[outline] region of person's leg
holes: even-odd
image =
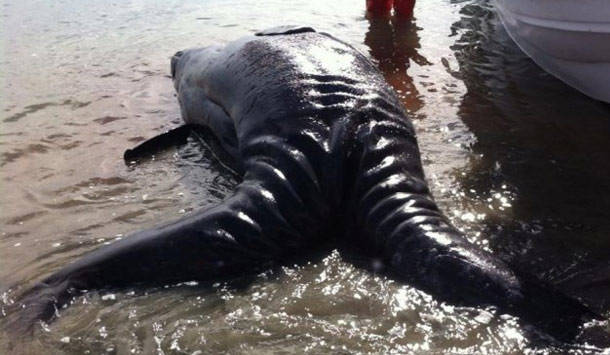
[[[415,0],[394,0],[394,4],[393,5],[395,12],[396,15],[405,18],[411,18],[413,15],[413,11],[415,3]]]
[[[366,4],[367,12],[380,15],[386,15],[390,13],[391,11],[394,0],[366,0]]]

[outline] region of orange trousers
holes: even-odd
[[[393,6],[396,15],[403,17],[412,17],[413,13],[413,9],[415,4],[415,0],[366,0],[367,11],[376,14],[389,14]]]

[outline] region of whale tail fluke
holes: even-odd
[[[6,308],[6,317],[5,328],[8,333],[18,336],[32,334],[36,325],[42,322],[46,323],[53,319],[58,313],[58,308],[67,303],[72,297],[66,283],[48,284],[41,282],[36,285],[19,296],[19,300]]]
[[[57,310],[68,304],[74,296],[86,291],[117,289],[139,286],[150,287],[189,281],[212,282],[234,279],[259,273],[278,265],[286,264],[302,257],[305,252],[319,250],[319,239],[328,223],[324,220],[327,213],[312,206],[321,205],[321,195],[315,193],[313,180],[293,177],[291,172],[283,172],[280,164],[269,158],[254,158],[250,160],[243,182],[238,185],[234,194],[216,206],[163,226],[139,232],[94,251],[54,273],[25,293],[18,302],[21,308],[19,322],[27,329],[40,320],[47,322],[54,318]]]
[[[560,290],[528,273],[520,271],[513,265],[511,268],[518,277],[523,298],[520,302],[511,305],[508,311],[558,340],[568,342],[574,340],[578,335],[584,324],[591,321],[604,319],[601,315],[595,312],[576,299],[567,295]]]
[[[351,163],[356,177],[351,194],[353,203],[351,236],[358,239],[358,244],[382,260],[386,270],[394,277],[413,284],[446,301],[470,306],[487,305],[496,306],[501,311],[515,315],[559,340],[571,340],[577,335],[579,327],[588,320],[600,317],[576,300],[524,273],[519,273],[495,256],[468,242],[464,234],[452,226],[436,205],[425,182],[424,175],[419,164],[419,156],[412,126],[407,122],[386,123],[373,123],[361,127],[357,138],[355,159]]]

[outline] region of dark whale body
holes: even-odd
[[[413,127],[396,95],[370,61],[355,49],[329,35],[306,28],[279,28],[236,41],[224,47],[211,47],[178,52],[172,60],[172,74],[187,129],[148,142],[125,154],[128,159],[185,134],[190,129],[204,129],[215,137],[215,151],[244,178],[233,195],[219,205],[164,226],[136,233],[125,239],[99,249],[53,274],[25,294],[23,301],[27,321],[48,320],[79,291],[163,284],[192,280],[211,281],[256,273],[273,266],[287,263],[320,246],[349,245],[379,263],[393,277],[412,283],[444,299],[465,304],[488,304],[521,316],[558,337],[571,336],[582,320],[596,316],[579,303],[526,276],[518,275],[499,259],[467,242],[462,234],[440,212],[425,181]]]

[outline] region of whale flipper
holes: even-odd
[[[178,127],[156,136],[145,141],[132,148],[125,151],[123,157],[126,162],[134,161],[151,156],[170,147],[186,144],[188,136],[190,135],[193,127],[190,125],[182,125]]]
[[[257,36],[265,36],[286,35],[303,33],[312,32],[317,32],[312,27],[304,26],[293,26],[288,25],[284,26],[279,26],[267,29],[260,31],[255,34]]]

